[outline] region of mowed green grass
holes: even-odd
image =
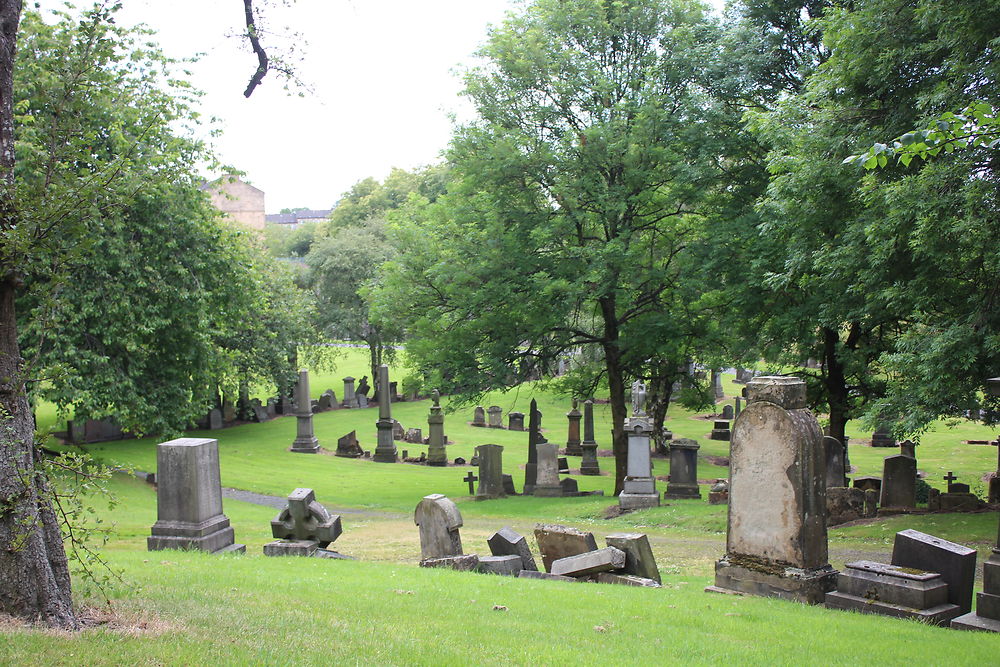
[[[996,637],[929,627],[912,622],[832,611],[783,601],[707,594],[715,561],[725,550],[726,507],[695,500],[667,501],[661,506],[605,520],[605,511],[613,507],[613,459],[601,458],[604,477],[575,476],[583,490],[604,489],[606,496],[552,499],[521,497],[475,502],[462,479],[473,467],[433,468],[287,452],[295,434],[295,418],[189,434],[219,439],[223,485],[283,497],[296,487],[311,486],[322,504],[341,511],[345,532],[332,547],[359,560],[274,559],[261,556],[275,509],[227,499],[223,506],[248,554],[241,557],[145,551],[145,539],[156,517],[155,489],[125,474],[116,474],[110,485],[122,502],[112,511],[98,504],[98,516],[115,525],[104,553],[127,581],[109,589],[118,622],[70,636],[0,625],[0,664],[316,664],[327,663],[416,664],[562,664],[585,661],[611,664],[714,663],[856,664],[860,650],[869,659],[895,665],[941,655],[958,664],[985,664],[995,656]],[[594,532],[601,547],[609,532],[636,531],[648,534],[666,586],[657,590],[522,580],[417,568],[420,541],[411,514],[420,497],[443,492],[458,503],[465,522],[461,535],[467,553],[488,553],[485,538],[506,524],[529,537],[536,522],[559,522]],[[997,515],[992,513],[898,516],[829,530],[831,561],[835,567],[860,556],[888,560],[895,531],[914,528],[978,548],[982,561],[997,537]],[[921,471],[953,470],[961,477],[978,477],[996,465],[995,448],[959,444],[962,439],[995,437],[983,427],[964,423],[959,431],[937,430],[917,449]],[[470,458],[476,445],[491,442],[504,445],[504,466],[521,488],[528,434],[470,427],[472,406],[446,416],[450,458]],[[482,403],[526,412],[530,398],[538,399],[547,438],[561,445],[565,443],[568,400],[532,384],[487,398]],[[713,465],[708,458],[728,456],[728,443],[707,440],[711,421],[672,405],[668,425],[677,437],[693,437],[702,444],[699,477],[705,481],[729,475],[727,467]],[[363,447],[374,450],[376,409],[323,412],[313,418],[318,439],[331,453],[339,436],[356,429]],[[155,471],[155,438],[98,444],[87,448],[104,462]],[[880,474],[882,458],[896,452],[855,445],[850,455],[860,474]],[[393,404],[393,414],[405,426],[425,429],[429,401]],[[609,406],[597,405],[596,430],[601,449],[610,449]],[[91,583],[76,579],[76,599],[83,605],[102,605]],[[340,394],[342,386],[312,381],[314,397],[330,386]],[[654,459],[657,476],[670,472],[666,459]],[[418,454],[426,448],[399,442],[396,447]],[[741,388],[726,380],[727,396]],[[858,440],[869,434],[849,433]]]

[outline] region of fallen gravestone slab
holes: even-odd
[[[977,554],[976,550],[911,529],[898,532],[895,538],[891,561],[892,565],[940,573],[943,580],[948,586],[948,602],[957,605],[962,615],[971,611]]]
[[[621,570],[625,565],[626,557],[625,552],[614,547],[605,548],[552,561],[551,574],[579,577],[614,570]]]
[[[520,556],[514,555],[494,555],[492,556],[480,556],[478,564],[476,568],[477,572],[509,576],[517,576],[521,569],[522,562]]]
[[[632,575],[660,582],[660,575],[646,534],[630,533],[617,533],[606,536],[607,545],[623,551],[626,555],[626,561],[622,569],[625,574]]]
[[[556,560],[563,558],[597,550],[597,544],[593,534],[558,524],[537,524],[534,530],[536,540],[546,572],[551,572],[552,563]]]
[[[469,554],[467,555],[458,555],[427,559],[421,560],[420,567],[437,568],[447,568],[459,571],[471,571],[475,570],[479,562],[479,557],[475,554]]]
[[[318,549],[323,549],[336,540],[342,533],[341,519],[339,515],[332,515],[320,504],[316,501],[314,491],[309,488],[297,488],[288,497],[288,504],[271,522],[272,536],[278,539],[263,546],[265,556],[315,556]]]
[[[555,580],[558,581],[578,582],[581,580],[571,577],[551,574],[546,572],[542,572],[534,570],[523,570],[518,573],[518,578],[533,579]]]
[[[508,527],[505,527],[488,538],[487,542],[494,556],[506,556],[515,555],[519,557],[521,562],[520,570],[538,570],[525,537],[520,535]]]
[[[598,583],[624,585],[642,587],[658,588],[662,587],[661,583],[655,580],[630,574],[622,574],[611,572],[600,572],[594,576],[594,580]]]

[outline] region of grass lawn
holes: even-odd
[[[146,552],[145,539],[156,517],[155,489],[122,472],[111,483],[122,502],[113,512],[99,508],[99,517],[116,525],[104,552],[127,579],[110,590],[119,627],[100,627],[70,636],[0,624],[0,664],[311,664],[345,662],[384,664],[562,664],[580,661],[646,665],[680,660],[687,664],[752,663],[801,664],[807,656],[823,664],[857,663],[859,651],[868,659],[894,665],[940,655],[960,664],[985,664],[996,655],[996,637],[923,626],[913,622],[838,612],[775,600],[712,595],[701,590],[712,581],[713,563],[725,550],[726,507],[689,499],[605,520],[605,511],[613,505],[613,460],[601,458],[603,477],[575,476],[582,490],[604,489],[605,497],[548,499],[523,496],[476,503],[462,479],[472,467],[433,468],[289,453],[295,434],[295,418],[189,434],[219,439],[223,486],[283,497],[296,487],[313,487],[319,502],[342,515],[345,532],[333,547],[360,560],[274,559],[261,556],[275,509],[227,499],[224,507],[248,555],[219,557],[183,552]],[[602,547],[604,534],[628,530],[648,533],[666,586],[659,590],[521,580],[416,568],[420,541],[411,514],[420,497],[443,492],[458,503],[465,522],[461,533],[466,553],[489,553],[484,539],[506,524],[529,537],[536,522],[560,522],[595,532]],[[996,512],[969,514],[898,516],[829,530],[831,561],[835,567],[860,557],[887,561],[895,531],[911,527],[977,548],[984,559],[997,536]],[[995,434],[973,423],[954,429],[937,428],[918,449],[918,466],[935,486],[944,487],[940,476],[950,470],[973,486],[997,464],[995,448],[960,444],[965,439],[992,439]],[[449,458],[470,458],[477,444],[503,444],[504,467],[522,487],[527,433],[470,427],[471,406],[446,415]],[[547,438],[563,445],[570,401],[528,384],[518,390],[487,397],[482,404],[526,412],[530,398],[538,399]],[[313,418],[319,443],[332,452],[338,437],[354,429],[364,449],[374,450],[377,409],[328,411]],[[701,443],[699,477],[706,482],[729,473],[708,458],[728,456],[728,443],[707,440],[711,421],[672,405],[668,425],[677,437],[693,437]],[[96,444],[87,449],[107,463],[155,471],[155,438]],[[851,460],[861,474],[881,474],[881,459],[897,452],[860,445],[870,434],[852,432]],[[394,403],[393,414],[405,427],[425,427],[429,401]],[[610,412],[607,405],[596,405],[596,434],[601,449],[610,449]],[[100,605],[91,585],[77,580],[76,595],[81,604]],[[312,379],[314,396],[331,386],[341,394],[342,384]],[[668,474],[667,460],[654,459],[656,475]],[[424,446],[396,443],[415,456]],[[739,392],[727,377],[727,396]],[[570,468],[579,468],[579,458],[570,457]]]

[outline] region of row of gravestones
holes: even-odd
[[[432,494],[423,498],[414,512],[414,523],[418,526],[421,546],[421,567],[443,567],[463,571],[472,571],[525,578],[624,584],[636,586],[660,587],[660,576],[646,535],[621,533],[606,536],[606,548],[598,549],[594,535],[560,525],[537,524],[534,532],[544,570],[539,571],[526,539],[506,526],[486,540],[492,555],[464,554],[459,530],[464,523],[456,504],[442,494]]]

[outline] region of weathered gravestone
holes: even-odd
[[[223,420],[226,423],[230,423],[236,421],[236,410],[232,401],[227,398],[223,402],[222,408]]]
[[[710,440],[729,441],[731,437],[730,421],[723,419],[713,421],[713,428],[710,435]]]
[[[672,441],[670,448],[670,467],[669,480],[663,497],[667,499],[701,498],[697,477],[697,454],[700,446],[694,439],[680,438]]]
[[[911,529],[898,532],[895,537],[891,561],[891,565],[940,573],[943,579],[948,585],[948,602],[958,606],[960,615],[971,611],[977,556],[976,550]]]
[[[784,598],[815,604],[822,603],[826,592],[835,588],[837,573],[828,563],[825,505],[825,470],[821,431],[817,420],[806,407],[805,381],[789,377],[756,377],[747,384],[748,405],[736,421],[730,449],[730,489],[726,555],[716,563],[715,585],[707,590],[737,591],[758,595]]]
[[[109,418],[100,420],[94,419],[87,419],[84,425],[84,441],[88,443],[94,443],[122,439],[125,435],[122,429],[116,422]]]
[[[335,455],[339,457],[354,458],[359,458],[363,456],[364,452],[358,442],[356,435],[356,431],[352,431],[338,439],[337,447]]]
[[[857,488],[839,487],[827,487],[826,492],[827,522],[828,527],[838,525],[863,518],[873,517],[876,513],[876,493],[872,491],[863,491]],[[867,497],[872,496],[871,500]]]
[[[556,524],[537,524],[534,533],[545,571],[550,573],[552,564],[555,560],[596,550],[598,545],[592,533],[586,533],[576,529]]]
[[[488,428],[494,428],[501,429],[503,428],[502,421],[502,408],[496,405],[492,405],[487,409],[488,419]]]
[[[916,454],[915,450],[916,444],[911,440],[907,439],[899,443],[900,449],[900,454],[906,456],[916,459]]]
[[[315,500],[315,494],[311,488],[297,488],[288,497],[288,504],[271,522],[272,535],[277,540],[264,545],[263,551],[266,556],[316,556],[318,550],[323,550],[340,536],[342,529],[340,516],[331,514]]]
[[[844,461],[844,448],[841,442],[835,438],[830,436],[823,436],[823,443],[824,453],[826,464],[826,472],[825,479],[827,488],[840,487],[844,487],[846,483],[846,479]]]
[[[558,466],[558,446],[554,443],[542,443],[537,445],[537,475],[533,495],[541,497],[556,497],[564,495],[560,484]]]
[[[852,486],[863,491],[873,490],[877,493],[881,493],[882,481],[881,477],[871,476],[858,476],[853,479]]]
[[[537,567],[525,537],[520,535],[508,527],[504,527],[486,540],[493,556],[504,556],[515,555],[519,557],[521,562],[521,570],[537,571]]]
[[[894,447],[898,445],[891,433],[891,426],[887,424],[880,424],[873,434],[871,444],[872,447]]]
[[[343,400],[342,407],[347,408],[353,408],[357,407],[357,401],[355,391],[355,377],[348,376],[343,378],[344,388]]]
[[[566,415],[568,422],[568,433],[566,447],[566,454],[573,456],[582,456],[581,440],[580,425],[581,427],[582,414],[578,408],[578,401],[574,397],[571,409]]]
[[[516,488],[515,488],[512,475],[508,474],[502,474],[502,482],[505,493],[510,496],[517,495]]]
[[[262,423],[270,420],[271,418],[266,407],[257,399],[253,399],[251,403],[251,408],[254,419],[257,423]]]
[[[308,371],[302,368],[299,372],[299,379],[296,389],[296,405],[297,435],[291,446],[290,451],[300,453],[317,453],[321,447],[314,434],[313,425],[313,413],[311,409],[310,402]]]
[[[394,440],[393,433],[395,422],[391,415],[391,405],[389,393],[383,390],[379,396],[379,417],[376,422],[377,432],[377,445],[372,459],[377,462],[392,463],[397,462],[397,451]],[[378,367],[378,387],[383,388],[388,387],[389,381],[388,369],[387,365],[383,364]]]
[[[723,408],[720,414],[721,419],[727,420],[731,420],[735,417],[734,413],[734,409],[732,405],[726,404]]]
[[[633,416],[626,421],[625,428],[627,432],[628,442],[626,475],[623,490],[619,497],[619,507],[628,510],[658,506],[660,501],[652,471],[650,444],[652,427],[645,410],[645,385],[636,380],[632,388]]]
[[[213,439],[180,438],[157,445],[157,519],[147,540],[148,550],[179,549],[195,549],[213,553],[228,552],[245,552],[245,545],[234,543],[234,531],[223,511],[218,448],[218,441]]]
[[[580,471],[582,475],[600,475],[599,461],[597,456],[598,444],[595,439],[595,435],[593,409],[593,400],[589,399],[584,402],[583,426],[584,430],[583,437],[581,444],[581,450],[582,458]]]
[[[882,508],[912,508],[916,506],[916,460],[910,457],[901,455],[897,455],[884,458],[883,477],[881,491],[880,504]]]
[[[394,440],[400,441],[405,438],[405,430],[402,424],[397,420],[393,419],[392,428],[392,436]]]
[[[334,409],[338,407],[337,400],[334,391],[329,389],[322,393],[319,399],[318,406],[323,411]]]
[[[267,400],[266,407],[267,413],[270,420],[276,417],[278,413],[277,407],[278,403],[277,399],[272,397]]]
[[[440,403],[440,393],[436,388],[432,394],[433,403],[428,418],[429,433],[427,459],[427,466],[447,466],[446,441],[444,431],[444,417]]]
[[[477,406],[474,411],[473,421],[472,421],[471,425],[477,427],[486,427],[486,420],[485,411],[481,406]]]
[[[524,413],[520,412],[510,412],[508,415],[508,430],[515,431],[524,431]]]
[[[405,442],[412,444],[422,444],[423,442],[422,430],[418,428],[408,428],[402,439]]]
[[[646,534],[630,533],[615,533],[606,536],[606,544],[610,547],[614,547],[626,553],[626,561],[622,568],[624,573],[654,580],[658,583],[661,581],[659,572]]]
[[[500,498],[506,496],[503,486],[502,457],[503,447],[495,444],[478,445],[475,450],[479,460],[479,485],[475,496],[477,500]]]
[[[478,564],[475,568],[477,572],[488,574],[493,574],[505,576],[517,576],[521,570],[522,562],[520,557],[515,555],[494,555],[490,556],[478,556]]]
[[[553,561],[551,568],[551,573],[557,575],[579,577],[620,569],[624,567],[626,559],[625,553],[614,547],[605,547],[605,548],[563,558]]]
[[[211,430],[218,430],[223,428],[223,421],[221,409],[215,408],[208,412],[208,428]]]
[[[415,509],[414,522],[418,526],[421,544],[421,560],[436,559],[463,554],[459,529],[463,524],[462,517],[455,503],[441,494],[431,494],[423,498]]]
[[[713,389],[714,397],[716,401],[720,400],[724,398],[724,391],[722,381],[722,373],[716,370],[711,370],[711,382]]]
[[[869,561],[847,562],[845,570],[839,573],[837,590],[826,594],[825,607],[912,619],[936,625],[946,625],[960,613],[957,605],[948,602],[948,585],[939,573]]]

